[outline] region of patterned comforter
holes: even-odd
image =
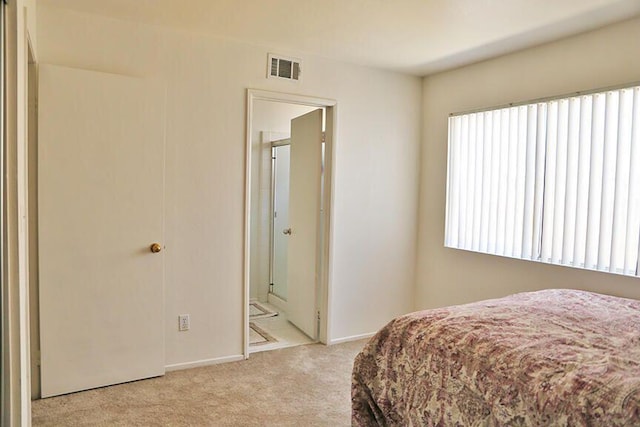
[[[571,290],[548,290],[519,294],[499,299],[413,313],[395,319],[376,334],[356,358],[352,378],[352,425],[357,426],[387,425],[392,426],[427,426],[436,425],[487,426],[501,425],[518,426],[619,426],[640,425],[640,301]]]

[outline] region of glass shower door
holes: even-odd
[[[272,285],[271,292],[283,300],[287,300],[287,272],[289,225],[289,191],[290,179],[289,175],[290,171],[290,145],[273,146],[273,226],[272,271]]]

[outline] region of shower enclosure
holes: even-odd
[[[290,233],[289,225],[289,198],[290,176],[290,143],[288,139],[273,142],[272,147],[272,204],[273,208],[271,266],[271,280],[270,293],[283,300],[287,300],[288,237]]]

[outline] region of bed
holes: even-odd
[[[352,426],[423,426],[440,425],[481,426],[489,425],[530,426],[566,425],[573,426],[619,426],[640,425],[640,301],[572,290],[545,290],[518,294],[499,299],[413,313],[394,319],[376,334],[356,357],[352,377]]]

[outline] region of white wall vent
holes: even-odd
[[[291,81],[299,81],[301,76],[301,60],[296,58],[286,57],[280,55],[268,54],[268,64],[267,77],[272,78],[283,79]]]

